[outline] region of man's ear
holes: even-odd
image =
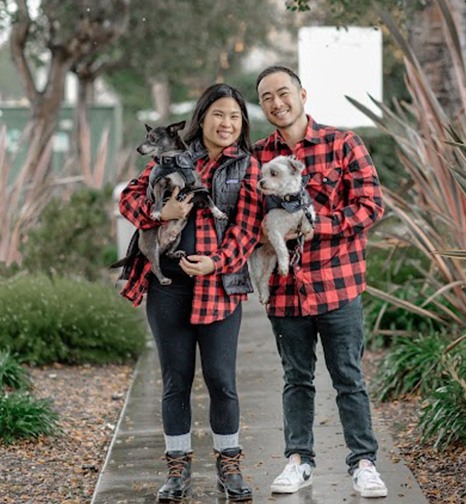
[[[301,99],[303,104],[305,104],[307,100],[307,91],[303,88],[300,89],[300,93]]]

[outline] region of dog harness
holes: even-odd
[[[177,198],[181,202],[189,193],[201,193],[201,197],[209,193],[206,188],[200,187],[193,190],[193,185],[197,182],[194,173],[194,162],[191,153],[186,151],[176,155],[170,156],[158,156],[154,158],[156,163],[153,168],[149,176],[149,182],[147,190],[147,198],[153,202],[153,188],[160,180],[174,172],[178,172],[185,181],[185,188],[181,190]]]
[[[302,177],[302,186],[300,191],[295,193],[291,193],[281,197],[274,195],[269,195],[265,196],[266,213],[273,209],[283,208],[289,213],[294,213],[303,209],[305,215],[313,227],[315,223],[312,214],[307,210],[310,203],[310,198],[305,188],[310,176],[307,175]]]
[[[265,198],[266,213],[273,209],[284,209],[289,213],[293,213],[302,210],[313,228],[315,225],[313,215],[309,212],[308,207],[311,202],[310,197],[305,188],[310,177],[309,175],[302,176],[302,186],[300,191],[295,193],[291,193],[281,197],[274,195],[266,195]],[[301,230],[301,221],[298,225],[297,234],[297,242],[292,254],[290,261],[293,266],[299,262],[301,257],[304,245],[304,236]]]

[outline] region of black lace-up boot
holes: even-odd
[[[217,481],[218,489],[231,501],[252,501],[252,489],[244,482],[240,468],[240,462],[243,456],[240,448],[234,448],[221,451],[222,452],[214,451],[217,458],[216,464],[217,470]]]
[[[191,485],[191,466],[192,454],[180,451],[174,451],[170,452],[167,452],[165,457],[168,465],[168,478],[158,492],[157,497],[158,502],[164,503],[175,502],[180,502],[190,493]]]

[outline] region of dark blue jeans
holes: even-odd
[[[149,324],[156,343],[163,381],[162,414],[164,433],[170,437],[189,433],[191,429],[191,393],[193,381],[195,375],[196,349],[199,345],[203,376],[210,396],[210,423],[213,433],[221,435],[236,434],[239,429],[239,405],[236,387],[236,363],[238,338],[242,315],[241,305],[226,319],[203,325],[194,325],[190,323],[193,293],[192,285],[176,285],[161,286],[154,280],[149,287],[146,309]]]
[[[337,393],[336,399],[345,440],[350,453],[346,460],[351,473],[359,460],[364,458],[375,462],[378,445],[372,430],[370,403],[361,368],[364,345],[362,300],[360,296],[340,309],[316,316],[298,317],[270,317],[284,371],[283,408],[285,443],[285,457],[297,452],[313,466],[315,457],[313,428],[315,409],[315,388],[314,383],[316,360],[316,343],[319,334],[322,343],[326,365]]]

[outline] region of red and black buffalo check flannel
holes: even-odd
[[[230,315],[241,301],[248,297],[243,294],[227,295],[222,285],[221,274],[238,271],[246,262],[260,236],[261,203],[256,187],[260,172],[259,165],[256,159],[252,158],[244,179],[236,182],[241,184],[238,198],[236,218],[227,230],[220,246],[218,244],[213,217],[209,209],[196,208],[196,253],[202,255],[209,255],[215,263],[215,273],[195,278],[191,324],[206,324],[223,319]],[[138,179],[133,179],[123,191],[120,198],[120,213],[139,229],[147,229],[162,224],[154,221],[150,216],[152,204],[146,196],[149,175],[154,162],[152,161],[147,166]],[[121,293],[136,306],[140,304],[147,290],[150,271],[150,264],[144,256],[140,255],[134,263],[128,280]],[[215,170],[229,158],[240,156],[237,146],[231,146],[225,149],[218,160],[212,161],[205,157],[198,160],[196,167],[205,185],[210,188]]]
[[[304,244],[302,258],[287,277],[282,277],[275,273],[271,280],[271,296],[267,311],[270,316],[304,316],[321,314],[341,307],[359,295],[366,287],[365,272],[366,268],[365,259],[367,231],[383,214],[382,196],[376,170],[368,152],[361,139],[351,131],[344,131],[318,124],[308,115],[309,120],[305,138],[291,150],[277,131],[267,138],[257,142],[253,152],[262,165],[279,155],[293,155],[306,165],[303,175],[309,175],[307,189],[314,203],[317,216],[314,238]]]

